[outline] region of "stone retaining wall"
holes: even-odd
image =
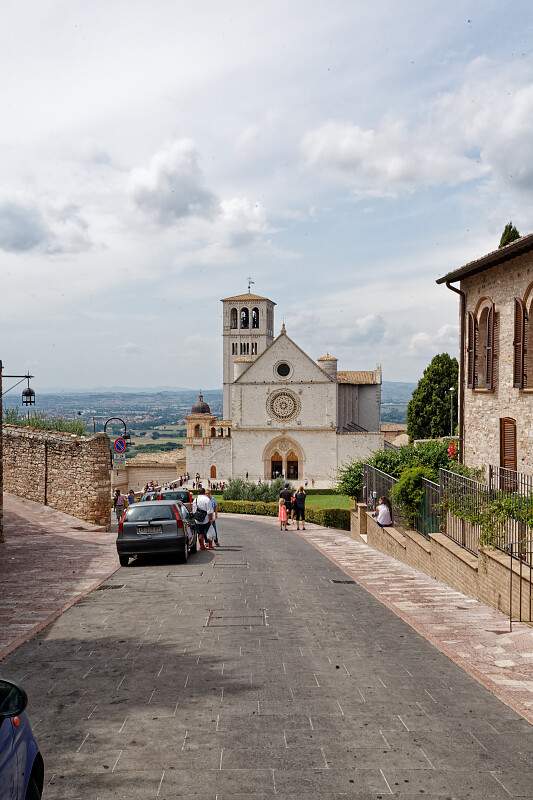
[[[476,598],[508,615],[511,602],[510,587],[510,558],[503,553],[491,548],[481,548],[478,557],[462,548],[442,533],[432,533],[429,539],[414,531],[399,530],[393,527],[381,528],[363,504],[358,504],[356,511],[352,512],[352,535],[355,539],[364,529],[367,534],[367,542],[369,546],[417,569],[467,595]],[[533,608],[533,598],[529,572],[529,568],[524,567],[521,577],[519,561],[513,563],[512,598],[513,619],[518,619],[521,613],[523,621],[530,621]]]
[[[105,434],[97,434],[91,437],[82,437],[71,434],[51,432],[13,426],[3,426],[3,487],[5,491],[52,507],[97,525],[108,526],[110,522],[110,498],[111,494],[109,440]]]

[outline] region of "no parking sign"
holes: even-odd
[[[114,442],[113,446],[115,453],[119,454],[125,454],[127,445],[125,439],[122,437],[118,437]]]

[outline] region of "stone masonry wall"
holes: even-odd
[[[9,426],[3,426],[3,450],[4,490],[11,493],[52,507],[98,525],[108,526],[110,522],[110,498],[111,494],[109,440],[104,434],[87,437]]]
[[[514,297],[523,298],[533,279],[533,255],[529,253],[462,281],[460,286],[466,293],[466,312],[475,312],[481,298],[488,298],[494,302],[497,318],[495,380],[494,391],[474,390],[466,386],[467,375],[465,375],[465,396],[464,415],[465,433],[464,446],[465,464],[482,467],[488,464],[498,465],[500,461],[499,420],[503,417],[511,417],[517,420],[517,459],[519,471],[533,474],[533,394],[531,389],[521,390],[513,386]],[[466,340],[465,342],[465,374],[467,365]]]
[[[366,525],[368,545],[388,555],[421,571],[463,593],[495,608],[507,615],[511,604],[510,557],[493,548],[481,548],[478,556],[473,555],[441,533],[434,533],[428,539],[413,531],[401,531],[394,528],[380,528],[373,517],[367,512],[364,504],[358,504],[357,510],[352,514],[352,535],[354,539],[360,529]],[[533,621],[533,590],[529,578],[529,569],[524,567],[520,576],[520,563],[516,560],[513,565],[512,594],[512,614],[515,621],[521,616],[523,621]],[[354,519],[358,514],[359,520]]]

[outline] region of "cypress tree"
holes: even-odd
[[[520,234],[517,228],[513,224],[511,220],[505,225],[500,241],[499,248],[501,248],[520,238]]]

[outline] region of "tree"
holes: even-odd
[[[407,410],[407,430],[411,440],[416,439],[437,438],[452,434],[451,407],[453,408],[453,426],[454,430],[457,423],[457,404],[458,364],[457,359],[452,357],[447,352],[434,357],[424,372],[409,402]],[[449,393],[452,386],[453,392]]]
[[[513,224],[511,220],[505,226],[499,244],[499,248],[501,248],[520,238],[520,234],[517,228]]]

